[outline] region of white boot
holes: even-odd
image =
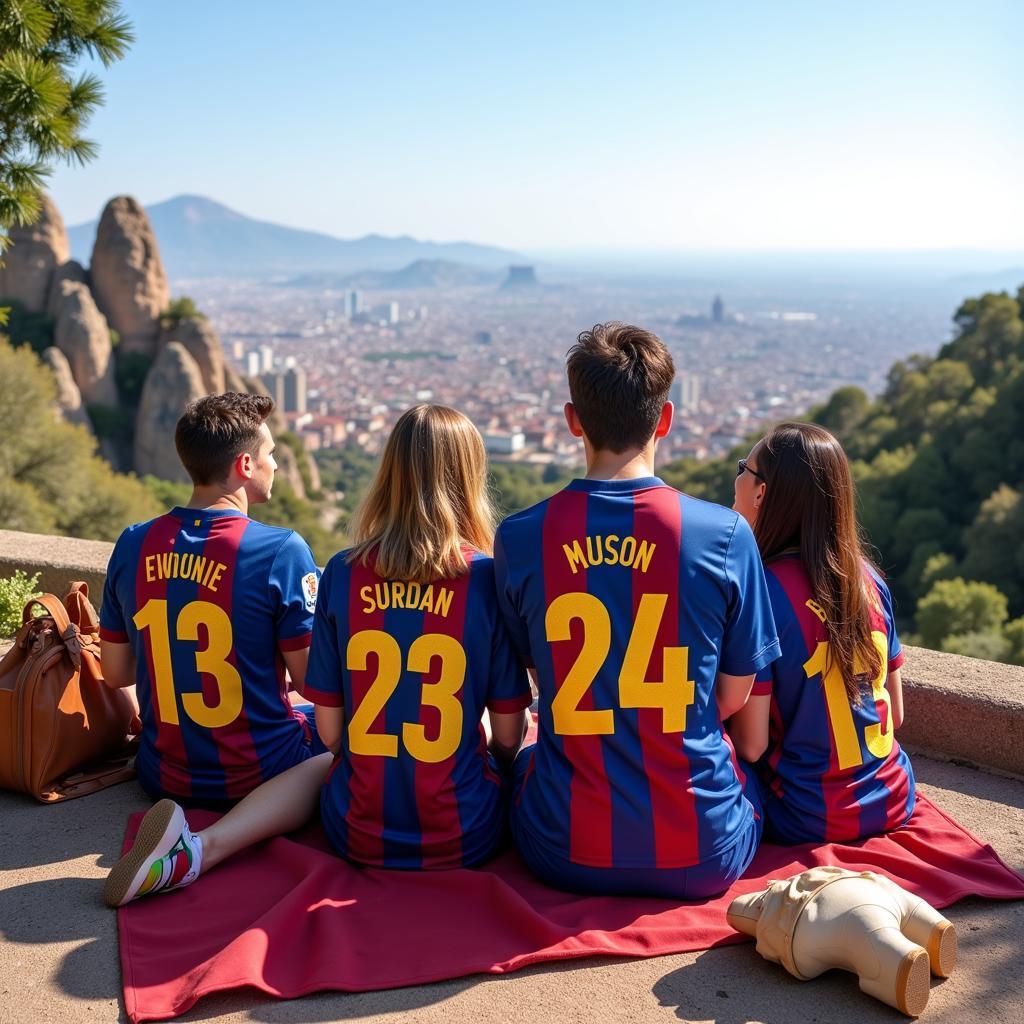
[[[929,972],[947,977],[956,963],[956,936],[952,924],[926,903],[889,880],[871,872],[856,873],[833,867],[818,867],[783,881],[772,882],[767,890],[739,897],[730,906],[727,917],[733,927],[757,938],[757,950],[765,958],[782,964],[793,976],[806,981],[836,966],[858,974],[861,990],[914,1017],[923,1012],[929,996]]]

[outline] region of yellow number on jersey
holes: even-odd
[[[421,704],[437,708],[441,717],[437,739],[427,740],[425,727],[419,723],[403,723],[402,742],[413,758],[424,763],[438,763],[452,756],[458,748],[463,726],[463,707],[457,696],[464,683],[467,666],[465,650],[459,642],[449,635],[432,633],[419,636],[410,647],[407,662],[409,671],[424,674],[429,673],[434,657],[441,660],[438,682],[422,684]],[[369,628],[352,635],[347,648],[346,665],[350,671],[366,671],[370,652],[377,655],[377,673],[363,699],[353,713],[348,725],[349,751],[354,754],[398,757],[398,736],[385,732],[369,732],[398,685],[402,670],[402,654],[397,642],[389,633]]]
[[[609,735],[615,732],[614,710],[579,709],[579,705],[606,660],[611,648],[611,620],[606,606],[593,595],[583,592],[570,592],[558,596],[548,608],[545,617],[545,630],[549,643],[570,639],[572,621],[580,621],[583,627],[583,643],[579,654],[563,680],[552,701],[553,730],[560,735]],[[688,708],[694,701],[694,682],[688,679],[688,647],[662,647],[662,679],[649,681],[645,678],[667,602],[666,594],[644,594],[641,599],[618,677],[618,706],[627,709],[662,709],[662,728],[665,733],[685,732]]]
[[[830,721],[836,746],[838,766],[841,770],[862,765],[863,758],[850,702],[840,670],[835,663],[830,663],[828,641],[820,641],[803,667],[808,680],[817,674],[821,676]],[[880,658],[880,670],[872,682],[872,700],[882,702],[886,705],[885,726],[881,722],[868,725],[864,730],[865,744],[872,755],[880,759],[886,757],[892,750],[894,739],[890,697],[886,687],[888,654],[886,636],[875,629],[870,636]]]
[[[199,625],[204,626],[207,636],[207,647],[195,651],[196,670],[200,673],[211,675],[216,682],[219,698],[214,706],[207,705],[202,693],[182,693],[181,700],[184,711],[196,724],[206,728],[220,728],[230,724],[241,714],[243,703],[243,690],[241,678],[236,668],[228,661],[233,647],[233,632],[230,618],[220,606],[205,601],[198,600],[186,604],[178,615],[175,633],[178,641],[199,641]],[[166,599],[151,599],[132,618],[139,631],[149,630],[149,643],[153,666],[156,711],[162,723],[180,725],[170,648],[170,635]]]

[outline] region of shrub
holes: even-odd
[[[13,636],[21,626],[24,606],[30,599],[41,594],[37,587],[39,576],[38,572],[30,578],[20,569],[15,571],[14,575],[5,579],[0,579],[0,638],[8,638]]]

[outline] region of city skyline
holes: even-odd
[[[107,98],[88,131],[101,145],[100,159],[85,168],[60,168],[49,186],[71,224],[92,219],[112,193],[129,192],[148,204],[186,191],[215,197],[250,216],[350,238],[374,232],[443,240],[467,239],[535,252],[563,248],[682,250],[1019,249],[1024,242],[1024,208],[1016,189],[1024,170],[1024,142],[1015,126],[1024,80],[1015,46],[1024,25],[1024,8],[1014,3],[869,5],[843,11],[798,1],[781,7],[641,4],[627,12],[598,5],[520,5],[514,14],[451,3],[441,13],[402,3],[383,11],[310,3],[282,25],[280,8],[261,2],[213,7],[185,1],[173,6],[126,3],[138,37],[126,60],[103,72]]]

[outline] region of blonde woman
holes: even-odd
[[[331,558],[320,581],[304,695],[315,704],[318,735],[333,753],[316,756],[264,784],[208,829],[191,834],[181,808],[171,800],[160,801],[144,817],[135,844],[108,876],[104,897],[112,905],[186,884],[245,846],[304,825],[319,804],[326,833],[337,854],[360,865],[412,869],[438,869],[478,865],[495,854],[504,834],[503,792],[496,759],[509,761],[522,742],[531,695],[527,677],[514,657],[497,609],[492,558],[493,515],[486,491],[486,460],[481,437],[466,416],[445,406],[419,405],[402,414],[388,439],[377,474],[353,522],[354,547]],[[488,743],[482,719],[488,709],[491,735]]]

